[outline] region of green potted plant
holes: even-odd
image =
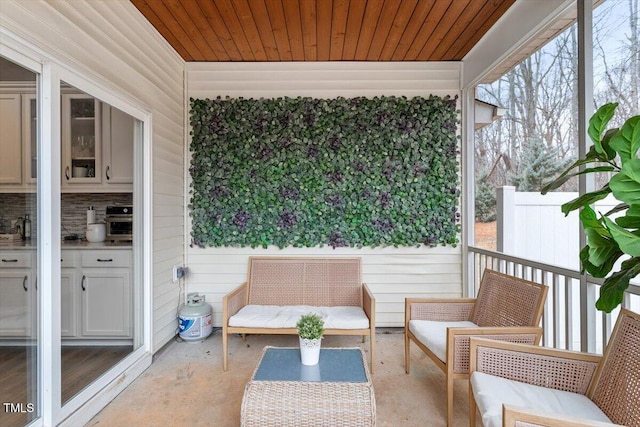
[[[630,280],[640,274],[640,160],[639,156],[640,144],[640,116],[632,116],[619,128],[605,129],[615,113],[618,103],[610,103],[602,106],[589,120],[588,134],[594,144],[584,158],[579,159],[552,182],[543,188],[542,194],[558,188],[574,176],[602,172],[611,173],[611,179],[601,188],[582,195],[575,199],[562,205],[562,212],[568,215],[572,210],[581,209],[579,217],[587,238],[587,243],[579,254],[583,270],[597,278],[605,278],[596,305],[597,310],[610,312],[621,303]],[[591,205],[611,194],[622,203],[605,213],[595,212]],[[614,267],[618,270],[610,274]]]
[[[310,313],[308,314],[302,315],[296,325],[299,337],[302,365],[314,365],[318,364],[321,345],[321,342],[324,330],[324,322],[320,314]]]

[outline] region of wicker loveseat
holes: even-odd
[[[375,334],[375,299],[361,279],[361,258],[263,257],[250,257],[247,281],[223,298],[223,368],[227,371],[228,357],[228,338],[230,334],[298,334],[295,325],[302,314],[313,312],[320,314],[325,320],[325,335],[358,335],[370,337],[370,353],[371,371],[373,371]]]

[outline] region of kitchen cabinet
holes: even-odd
[[[0,117],[2,132],[0,136],[0,150],[2,154],[0,158],[0,190],[10,192],[35,191],[35,187],[37,168],[37,116],[36,95],[32,93],[25,93],[21,94],[0,94]]]
[[[22,176],[22,132],[21,128],[22,118],[21,98],[20,94],[15,94],[0,94],[0,127],[2,130],[0,133],[0,166],[0,185],[5,186],[19,186],[23,183]]]
[[[61,98],[61,191],[65,193],[110,192],[131,192],[133,187],[133,149],[135,126],[135,120],[127,114],[85,94],[62,93]],[[2,128],[0,136],[0,192],[35,192],[37,173],[37,97],[32,88],[26,87],[16,89],[16,93],[0,93],[0,121]]]
[[[27,338],[32,336],[32,328],[35,323],[36,304],[36,292],[33,280],[32,262],[33,258],[31,251],[0,251],[0,338]]]
[[[133,155],[134,119],[121,111],[86,95],[63,94],[62,150],[63,154],[62,174],[62,192],[131,192],[133,180]]]
[[[133,184],[133,153],[134,131],[134,118],[114,107],[103,105],[102,110],[102,124],[104,147],[103,151],[104,165],[104,174],[103,178],[107,184]]]
[[[130,337],[130,298],[130,289],[129,272],[122,269],[103,269],[83,269],[82,284],[82,335],[94,337]]]
[[[77,261],[77,257],[73,251],[62,251],[61,264],[61,334],[63,338],[68,337],[74,337],[78,335],[79,311],[80,310],[77,286],[79,282],[78,277],[78,272],[76,267]]]
[[[37,176],[37,96],[34,94],[22,94],[22,136],[23,158],[23,173],[24,183],[28,186],[34,187]]]
[[[84,184],[101,182],[102,166],[101,158],[102,152],[100,126],[100,103],[93,97],[82,94],[62,94],[62,121],[61,132],[62,154],[62,184],[75,184],[80,183]]]
[[[62,250],[62,334],[64,339],[89,339],[93,340],[116,339],[132,339],[132,295],[131,272],[131,250],[124,249],[115,250]]]

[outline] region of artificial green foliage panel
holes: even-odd
[[[335,247],[418,246],[457,245],[459,233],[459,178],[457,126],[458,118],[454,99],[430,96],[412,98],[396,97],[316,99],[307,98],[191,100],[192,158],[190,170],[192,181],[190,209],[192,217],[192,243],[197,246],[308,247],[327,245]]]

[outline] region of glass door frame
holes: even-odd
[[[151,280],[152,220],[152,160],[151,139],[152,115],[147,108],[118,88],[102,83],[98,75],[74,68],[74,64],[65,65],[63,60],[52,58],[19,37],[3,29],[0,41],[0,55],[38,74],[37,94],[38,116],[38,169],[37,200],[38,222],[37,266],[39,289],[37,301],[38,321],[37,403],[39,416],[30,426],[46,426],[57,425],[64,421],[68,423],[85,423],[148,367],[152,360],[152,284]],[[60,86],[63,81],[119,109],[137,119],[134,155],[134,202],[138,207],[134,212],[134,273],[132,277],[135,291],[134,300],[140,303],[133,310],[142,310],[142,315],[134,315],[139,321],[134,327],[134,346],[139,347],[69,401],[61,406],[61,291],[61,266],[59,261],[61,254],[61,117]]]

